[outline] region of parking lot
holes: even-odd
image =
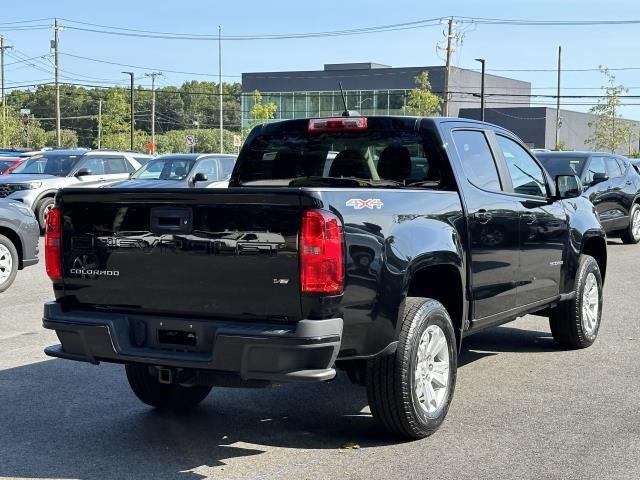
[[[462,356],[454,402],[443,427],[432,437],[416,442],[398,442],[377,428],[369,414],[364,388],[352,386],[344,376],[330,383],[255,390],[216,388],[198,411],[188,416],[161,415],[144,406],[131,393],[121,366],[103,364],[99,366],[51,359],[43,355],[42,348],[57,341],[54,334],[41,328],[41,304],[53,294],[42,263],[21,272],[14,286],[2,295],[0,333],[0,478],[157,479],[243,478],[258,479],[293,478],[452,478],[576,478],[640,478],[640,325],[638,321],[637,282],[640,248],[609,241],[609,265],[605,293],[604,321],[598,340],[591,348],[579,351],[558,351],[551,340],[546,319],[531,316],[468,338]]]

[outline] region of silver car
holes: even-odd
[[[26,204],[36,214],[41,230],[44,230],[46,213],[52,207],[57,190],[64,187],[80,186],[85,187],[95,187],[126,178],[133,172],[141,167],[139,161],[134,158],[133,153],[116,151],[100,150],[68,149],[70,150],[52,150],[39,153],[24,161],[8,175],[0,177],[0,198],[6,198]]]
[[[152,159],[143,167],[132,175],[130,180],[108,184],[108,187],[123,188],[223,188],[228,185],[228,181],[236,161],[236,156],[229,154],[165,154]]]
[[[38,263],[38,254],[39,226],[31,209],[23,204],[6,200],[0,200],[0,292],[5,291],[14,281],[17,271],[34,264]]]

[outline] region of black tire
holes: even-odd
[[[640,206],[637,204],[633,204],[629,217],[629,224],[627,228],[621,232],[621,238],[624,244],[637,244],[640,240],[640,232],[637,228],[634,234],[634,222],[640,222]]]
[[[54,205],[55,201],[53,197],[48,197],[41,200],[38,205],[37,210],[37,217],[41,232],[44,232],[46,227],[46,214],[48,209]]]
[[[210,392],[212,388],[211,386],[184,386],[176,383],[164,384],[159,382],[157,376],[153,375],[150,370],[152,368],[145,365],[135,364],[126,364],[125,368],[128,381],[133,392],[141,401],[149,405],[163,410],[186,411],[195,407],[205,399]]]
[[[367,393],[372,414],[375,420],[386,429],[399,436],[412,439],[423,438],[432,434],[438,429],[446,416],[454,393],[457,365],[457,349],[454,328],[448,313],[442,304],[435,300],[418,297],[408,297],[402,310],[403,314],[397,349],[394,354],[369,360],[367,365],[366,380]],[[432,324],[439,328],[447,342],[448,364],[448,386],[440,388],[445,390],[441,405],[431,414],[423,407],[416,393],[416,364],[418,360],[418,346],[423,335]]]
[[[576,295],[574,299],[562,302],[550,312],[549,321],[552,335],[557,344],[563,347],[574,348],[586,348],[593,344],[597,337],[602,317],[602,279],[599,267],[595,259],[587,255],[582,255],[576,276],[575,289]],[[583,308],[585,304],[585,291],[590,282],[588,278],[590,274],[594,275],[598,293],[597,308],[597,315],[592,328],[588,328],[589,322]]]
[[[19,260],[16,248],[12,241],[3,235],[0,235],[0,246],[4,247],[0,249],[0,277],[4,277],[8,269],[8,275],[5,279],[0,279],[0,292],[3,292],[9,288],[15,280],[19,266]]]

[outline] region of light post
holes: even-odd
[[[134,133],[135,125],[134,102],[134,73],[132,72],[124,71],[123,74],[128,74],[130,77],[130,150],[133,151],[134,149]]]
[[[485,120],[485,59],[481,58],[475,59],[475,60],[481,63],[481,91],[480,95],[481,99],[481,103],[480,120],[483,121]]]

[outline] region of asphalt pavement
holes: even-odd
[[[45,346],[58,342],[54,334],[41,328],[42,303],[53,296],[43,263],[20,272],[13,288],[0,295],[0,478],[109,479],[413,479],[640,479],[640,280],[640,246],[626,246],[615,240],[609,243],[609,264],[605,288],[604,317],[598,341],[585,351],[562,351],[552,343],[546,318],[529,316],[465,339],[453,402],[446,421],[436,435],[420,441],[400,442],[376,427],[370,415],[364,388],[352,386],[343,374],[331,383],[256,390],[215,388],[199,410],[189,415],[159,414],[138,401],[130,391],[122,366],[105,364],[98,366],[48,358],[41,352]]]

